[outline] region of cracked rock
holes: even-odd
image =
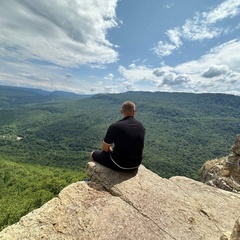
[[[231,150],[230,154],[228,156],[217,159],[207,161],[202,167],[201,172],[201,181],[211,186],[223,189],[229,191],[233,192],[238,193],[240,192],[240,134],[238,134],[232,147]]]
[[[19,222],[3,230],[0,234],[0,239],[15,240],[64,240],[101,240],[144,239],[159,240],[202,239],[206,240],[219,239],[226,232],[231,230],[239,216],[240,195],[211,187],[199,182],[183,177],[173,177],[169,179],[162,178],[141,165],[136,173],[119,173],[93,162],[89,162],[86,167],[90,180],[74,183],[63,189],[58,196],[32,212],[21,218]]]

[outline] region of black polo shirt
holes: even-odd
[[[137,168],[141,164],[144,145],[145,129],[141,122],[137,121],[135,118],[128,116],[112,124],[108,129],[105,137],[104,142],[108,144],[113,144],[113,151],[109,154],[111,154],[111,158],[114,163],[121,168],[125,169]]]

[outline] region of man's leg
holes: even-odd
[[[106,152],[102,150],[96,150],[92,152],[90,156],[91,156],[91,160],[92,160],[101,164],[113,170],[120,171],[123,169],[118,168],[112,161],[110,157],[110,152]]]

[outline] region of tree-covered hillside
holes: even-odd
[[[0,129],[0,155],[14,157],[16,161],[28,163],[36,163],[47,166],[53,166],[83,170],[89,158],[89,154],[93,149],[100,148],[102,140],[109,124],[121,118],[119,111],[123,100],[133,100],[137,106],[136,118],[142,121],[146,129],[146,137],[143,163],[149,168],[162,176],[167,177],[175,175],[183,175],[197,179],[199,169],[206,160],[228,154],[236,134],[240,132],[240,124],[239,120],[240,112],[238,107],[240,103],[240,97],[231,95],[217,94],[203,94],[147,92],[129,92],[118,94],[102,94],[83,99],[68,99],[38,103],[15,105],[1,110]],[[20,141],[16,140],[17,136],[22,137]]]
[[[20,217],[37,208],[58,194],[63,188],[71,183],[81,180],[87,176],[83,173],[79,173],[75,171],[66,170],[62,168],[47,167],[31,164],[17,163],[4,159],[0,157],[0,214],[0,232],[5,227],[19,221]]]
[[[68,98],[84,98],[89,97],[86,95],[78,95],[73,93],[60,91],[54,91],[52,92],[46,91],[39,89],[23,88],[8,86],[4,86],[0,85],[0,109],[11,106],[15,105],[32,103],[52,101],[53,100]]]

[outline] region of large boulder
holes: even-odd
[[[94,162],[88,162],[87,171],[90,178],[88,182],[79,182],[72,184],[61,191],[59,195],[38,209],[21,218],[19,222],[3,230],[0,234],[0,239],[7,240],[41,240],[77,240],[81,239],[85,240],[142,239],[160,240],[176,239],[207,240],[220,239],[226,231],[231,231],[240,214],[240,195],[212,187],[205,184],[183,177],[173,177],[169,179],[161,178],[141,165],[138,171],[133,173],[122,173],[114,171]]]
[[[225,190],[234,192],[239,193],[240,191],[240,134],[238,134],[232,147],[231,150],[230,154],[228,156],[217,159],[210,160],[206,162],[203,166],[201,170],[201,181],[211,186],[220,188]]]

